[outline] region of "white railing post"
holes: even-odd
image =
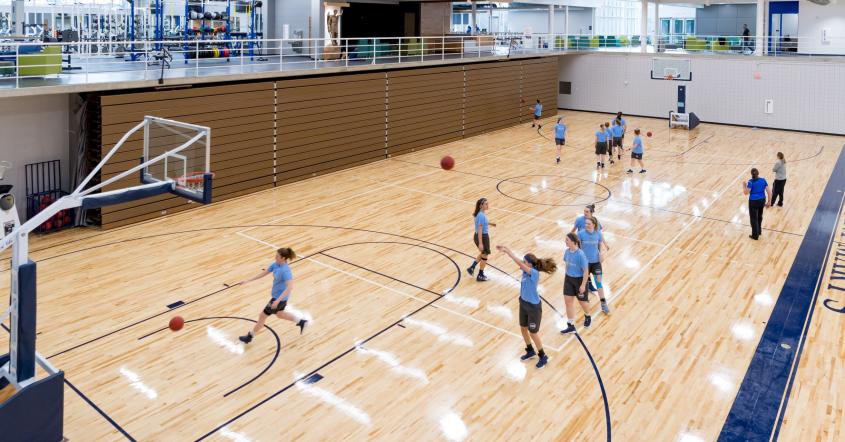
[[[441,51],[441,60],[445,60],[445,37],[441,37],[441,43],[440,47]]]
[[[398,40],[398,50],[399,48],[398,57],[398,62],[401,63],[402,61],[402,37],[399,37]]]
[[[200,58],[199,45],[199,40],[195,40],[195,76],[199,77],[199,62]]]
[[[16,73],[15,77],[16,81],[16,88],[20,87],[19,83],[20,79],[20,44],[16,44],[15,49],[16,54],[15,57],[15,69]]]

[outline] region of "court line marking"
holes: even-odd
[[[349,272],[334,266],[325,263],[308,256],[302,258],[324,267],[389,291],[393,293],[425,304],[431,301],[414,296],[372,280]],[[500,332],[522,340],[522,336],[511,331],[507,330],[465,314],[445,307],[431,304],[430,307],[439,309],[460,317],[464,318]],[[242,232],[235,232],[239,235],[245,238],[259,243],[275,250],[280,247]],[[550,346],[544,343],[544,347],[560,353],[561,348]],[[437,296],[442,297],[442,295]]]

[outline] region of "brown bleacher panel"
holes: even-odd
[[[464,82],[465,76],[462,65],[446,67],[393,71],[387,73],[387,150],[389,155],[393,156],[460,139],[463,135]]]
[[[521,80],[522,88],[522,96],[525,102],[532,106],[539,97],[543,106],[542,117],[546,118],[554,116],[557,112],[557,84],[559,76],[558,65],[558,57],[543,57],[534,59],[524,59],[520,61],[522,69],[522,76]],[[522,115],[521,121],[529,121],[532,117],[533,113],[527,113]]]
[[[385,73],[366,73],[284,80],[276,82],[278,123],[277,127],[275,179],[277,183],[290,182],[385,158]]]
[[[520,106],[520,88],[513,85],[520,85],[521,75],[521,67],[518,60],[511,61],[473,64],[465,66],[466,79],[464,129],[465,136],[470,136],[516,124],[519,120],[520,114],[528,111],[527,106]]]

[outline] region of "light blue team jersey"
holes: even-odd
[[[605,130],[606,138],[609,142],[612,138],[612,132],[610,128],[606,128]]]
[[[271,290],[272,299],[278,299],[287,287],[287,281],[293,280],[292,273],[288,264],[287,263],[279,265],[275,261],[268,267],[267,271],[273,273],[274,278]],[[290,293],[281,300],[283,301],[288,300]]]
[[[623,132],[624,132],[626,124],[626,122],[624,118],[620,118],[619,120],[620,124],[618,125],[623,128]]]
[[[592,234],[585,230],[580,230],[577,235],[581,241],[581,249],[587,257],[589,263],[594,263],[599,262],[599,245],[602,239],[602,235],[600,231],[596,230]]]
[[[617,138],[621,138],[622,137],[624,132],[622,126],[616,125],[618,126],[612,126],[611,130],[613,137]]]
[[[542,105],[538,103],[534,105],[534,114],[535,116],[540,117],[542,113]]]
[[[567,248],[564,253],[563,259],[565,263],[567,276],[576,277],[582,277],[584,274],[584,268],[589,266],[588,259],[582,250],[578,249],[574,252]]]
[[[478,229],[479,223],[482,227],[482,234],[488,234],[488,219],[486,215],[483,211],[479,211],[475,218],[475,233],[478,234]]]
[[[555,138],[558,139],[565,139],[565,136],[567,128],[565,124],[561,123],[559,123],[555,125]]]
[[[637,135],[634,139],[633,142],[633,146],[632,153],[639,154],[643,154],[643,146],[642,142],[641,137]]]
[[[599,131],[598,130],[595,134],[598,142],[605,142],[606,140],[606,136],[607,136],[603,130]]]
[[[540,300],[538,292],[539,272],[536,268],[531,268],[530,273],[523,270],[520,287],[520,298],[523,300],[532,304],[539,304]]]
[[[576,218],[574,225],[576,232],[579,232],[586,229],[586,217],[582,215]],[[598,231],[602,230],[601,224],[599,222],[597,227]]]

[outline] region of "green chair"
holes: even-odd
[[[692,51],[702,51],[707,49],[707,41],[703,39],[691,36],[685,37],[684,49]]]
[[[41,52],[30,54],[22,54],[18,56],[18,75],[23,76],[43,76],[61,73],[62,69],[62,55],[60,46],[47,46]]]
[[[417,56],[422,55],[423,51],[423,45],[418,38],[403,38],[401,42],[401,51],[402,56]]]

